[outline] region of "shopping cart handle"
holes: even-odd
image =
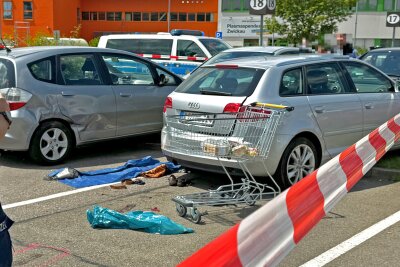
[[[259,107],[263,107],[279,109],[284,109],[289,112],[294,110],[294,107],[292,106],[287,106],[274,104],[266,103],[256,102],[254,102],[250,104],[250,106],[255,107],[255,106]]]

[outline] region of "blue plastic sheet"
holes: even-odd
[[[140,173],[150,170],[162,164],[165,164],[168,172],[176,172],[180,167],[180,165],[176,165],[171,162],[161,162],[149,156],[140,159],[127,161],[124,165],[114,168],[109,168],[91,171],[83,172],[78,171],[78,177],[71,179],[67,179],[57,180],[60,182],[75,188],[80,188],[110,183],[117,182],[127,179],[131,179],[136,177],[140,175]],[[62,168],[54,171],[47,176],[55,176],[66,168]]]
[[[150,211],[133,211],[122,214],[116,211],[101,207],[96,205],[93,209],[93,211],[87,209],[87,219],[93,228],[118,229],[127,229],[143,231],[148,233],[152,233],[166,235],[193,233],[193,229],[185,227],[173,221],[167,217]]]

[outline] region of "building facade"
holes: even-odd
[[[39,34],[47,36],[72,37],[74,31],[79,30],[79,37],[89,40],[100,35],[110,33],[144,33],[167,32],[173,29],[190,29],[203,31],[205,35],[214,36],[217,30],[218,12],[218,0],[150,0],[146,1],[136,0],[32,0],[25,1],[17,0],[3,0],[2,11],[2,18],[0,27],[2,36],[11,37],[22,42],[25,38],[31,38]]]
[[[37,35],[67,37],[81,37],[89,41],[93,38],[104,34],[115,33],[145,33],[168,32],[173,29],[182,29],[201,30],[208,36],[218,36],[234,46],[259,45],[261,16],[249,15],[249,0],[112,0],[4,0],[1,9],[2,17],[0,25],[0,31],[3,38],[11,37],[19,42]],[[358,46],[364,47],[379,46],[391,46],[393,36],[395,37],[394,44],[400,47],[400,28],[393,35],[393,28],[386,27],[386,15],[388,11],[400,10],[400,0],[359,0],[354,14],[346,21],[338,25],[338,33],[326,36],[326,42],[331,45],[335,45],[339,39],[345,38],[348,43],[354,43]],[[280,37],[263,28],[263,45],[282,45]]]

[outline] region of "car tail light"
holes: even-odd
[[[31,99],[32,95],[28,92],[24,90],[17,88],[8,88],[6,89],[2,89],[0,92],[4,94],[6,99],[9,104],[10,108],[11,111],[20,109],[21,108],[26,105],[27,102]]]
[[[168,108],[172,108],[172,99],[171,97],[167,97],[164,104],[163,112],[165,113],[167,109]]]
[[[223,112],[224,113],[234,113],[238,112],[242,105],[241,103],[229,103],[224,107]]]

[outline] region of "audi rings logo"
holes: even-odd
[[[196,102],[189,102],[188,105],[189,108],[194,109],[200,109],[200,104]]]

